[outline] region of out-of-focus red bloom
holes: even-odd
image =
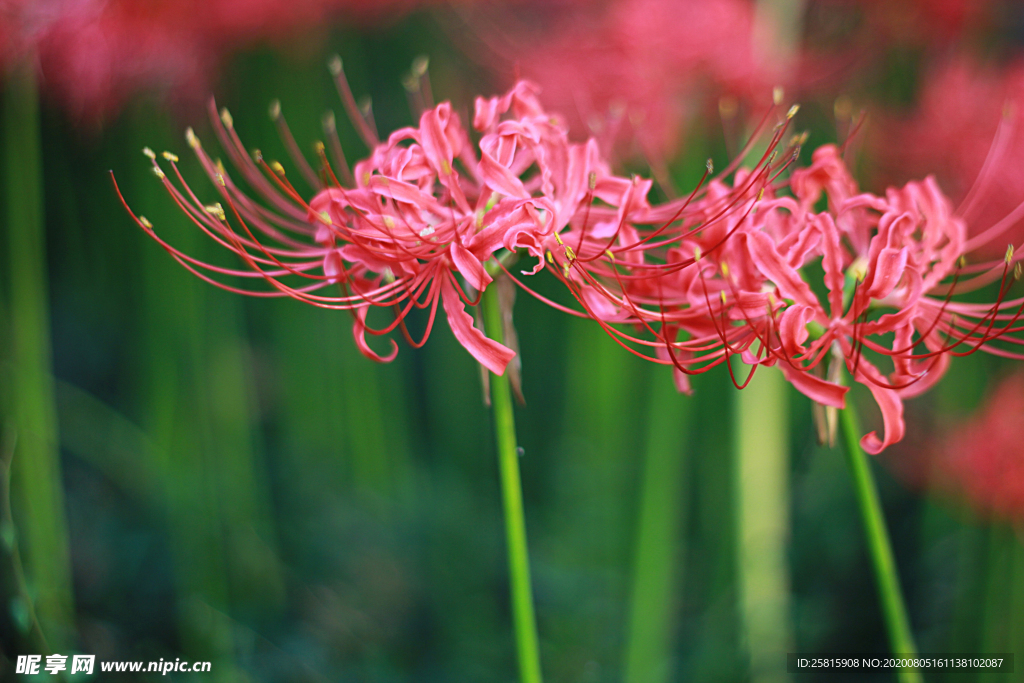
[[[558,234],[597,197],[613,212],[643,211],[646,201],[635,182],[612,175],[600,158],[595,143],[569,144],[565,127],[539,105],[534,85],[522,81],[502,97],[477,98],[473,125],[482,136],[475,146],[448,102],[425,110],[417,127],[397,130],[383,143],[378,142],[373,124],[358,111],[338,63],[333,64],[350,117],[373,152],[348,173],[336,135],[329,140],[344,183],[338,181],[321,146],[321,169],[318,175],[300,155],[293,153],[296,165],[317,192],[307,204],[293,187],[279,164],[248,156],[226,111],[212,117],[221,143],[243,180],[265,201],[265,207],[246,195],[224,167],[213,161],[190,130],[188,139],[225,204],[202,205],[180,175],[174,154],[164,153],[172,169],[169,177],[149,150],[156,174],[185,213],[212,239],[240,256],[244,269],[226,268],[202,262],[168,245],[142,216],[136,222],[190,271],[227,290],[259,296],[288,296],[323,308],[352,310],[356,343],[365,355],[381,362],[393,359],[398,350],[395,342],[386,356],[374,352],[365,340],[366,333],[381,335],[400,329],[414,347],[426,343],[439,302],[458,341],[483,365],[500,375],[515,353],[481,334],[464,305],[476,303],[472,291],[482,292],[493,280],[484,265],[499,251],[509,254],[519,249],[537,259],[536,273],[559,242]],[[414,342],[405,328],[405,317],[415,308],[430,309],[424,338]],[[382,329],[370,329],[366,317],[373,306],[393,311],[394,321]],[[266,282],[270,289],[252,290],[219,281],[225,275]],[[282,128],[285,143],[295,149],[287,128]],[[321,292],[325,288],[341,288],[339,296]],[[473,288],[467,293],[457,276]]]
[[[738,105],[754,100],[762,101],[775,85],[783,85],[783,69],[769,49],[759,50],[755,34],[755,5],[745,0],[616,0],[605,3],[575,3],[541,22],[501,17],[499,7],[482,4],[472,23],[492,52],[482,57],[504,74],[513,70],[541,84],[552,108],[570,115],[574,130],[596,134],[605,149],[624,138],[638,141],[642,153],[658,161],[669,159],[678,147],[684,129],[695,116],[712,110],[723,96],[733,116]]]
[[[1003,68],[986,67],[961,57],[929,72],[917,109],[912,115],[904,117],[889,116],[872,128],[873,147],[886,181],[933,172],[955,201],[964,202],[962,212],[969,225],[970,248],[979,248],[987,257],[996,257],[1008,241],[1018,246],[1024,238],[1024,224],[1014,220],[1004,221],[1007,216],[1024,217],[1024,210],[1016,211],[1024,199],[1024,166],[1020,162],[1024,155],[1024,64],[1019,63]]]
[[[834,15],[859,9],[863,30],[872,34],[872,39],[876,45],[882,43],[910,45],[933,44],[945,44],[962,36],[967,29],[986,20],[993,3],[987,0],[813,0],[816,13]]]
[[[1024,396],[1024,374],[1018,372],[1003,380],[975,416],[944,433],[943,445],[938,448],[941,459],[933,464],[938,485],[953,494],[966,497],[972,506],[980,512],[1015,521],[1024,520]]]
[[[340,16],[363,19],[393,14],[414,5],[414,0],[380,0],[373,2],[346,0],[148,0],[6,0],[0,4],[0,66],[27,57],[37,61],[43,87],[66,105],[75,116],[99,120],[117,110],[129,96],[143,89],[204,97],[225,54],[256,41],[283,39],[301,32],[305,38]]]

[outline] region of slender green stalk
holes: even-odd
[[[846,408],[841,411],[840,422],[859,509],[864,525],[866,537],[892,653],[911,656],[917,653],[904,600],[900,586],[895,560],[878,493],[868,457],[860,447],[860,430],[856,413],[849,399]],[[918,671],[904,668],[899,671],[900,683],[922,683],[923,679]]]
[[[679,530],[684,529],[689,497],[686,490],[687,442],[691,401],[678,395],[669,372],[657,366],[648,411],[648,427],[637,522],[635,560],[625,658],[625,683],[655,683],[671,680],[671,654],[672,616],[678,592],[685,541]]]
[[[50,357],[50,340],[43,212],[42,168],[37,93],[32,66],[24,63],[8,78],[4,99],[4,136],[6,183],[7,252],[10,300],[12,385],[9,393],[17,446],[11,473],[16,510],[23,515],[18,527],[23,533],[27,581],[37,591],[36,614],[54,647],[71,642],[73,606],[68,542],[58,446],[57,425]]]
[[[784,661],[778,653],[790,651],[793,642],[789,596],[790,586],[786,549],[789,532],[789,489],[788,386],[781,372],[768,368],[761,368],[737,397],[737,423],[735,433],[736,470],[737,568],[742,629],[750,666],[750,680],[756,682],[787,680]]]
[[[490,382],[494,425],[499,464],[509,562],[511,599],[521,681],[525,683],[540,683],[542,679],[538,641],[533,602],[522,493],[511,391],[507,375],[497,376],[492,374]],[[484,324],[488,336],[497,341],[503,341],[502,320],[496,284],[483,292]]]

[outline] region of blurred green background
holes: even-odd
[[[133,225],[116,198],[108,173],[112,168],[131,207],[151,220],[160,235],[189,254],[226,261],[180,214],[152,175],[140,148],[175,151],[201,198],[214,195],[182,140],[186,124],[212,143],[202,110],[169,115],[161,104],[141,97],[100,130],[79,130],[44,98],[39,116],[49,318],[54,416],[61,473],[48,472],[65,516],[71,593],[42,583],[40,569],[60,564],[61,524],[40,519],[17,477],[34,463],[19,458],[16,430],[19,362],[14,338],[37,323],[18,318],[16,268],[5,256],[1,267],[3,447],[13,455],[12,498],[15,539],[39,538],[21,549],[29,595],[57,605],[39,616],[53,651],[94,653],[102,660],[210,659],[213,673],[194,676],[205,681],[511,681],[516,679],[497,465],[478,367],[441,324],[423,350],[403,348],[394,364],[376,365],[357,354],[347,313],[322,311],[291,300],[252,300],[225,293],[197,280]],[[543,665],[549,681],[744,681],[755,677],[740,586],[740,502],[734,414],[738,396],[722,369],[697,378],[692,399],[676,394],[668,372],[627,355],[594,324],[561,315],[521,292],[515,308],[527,404],[516,409]],[[781,468],[792,497],[759,502],[752,514],[783,520],[783,624],[791,652],[886,652],[887,642],[843,454],[816,444],[808,400],[786,386],[780,390],[790,407]],[[380,131],[412,123],[400,81],[415,56],[429,53],[435,95],[468,110],[473,94],[495,92],[495,85],[453,48],[435,18],[420,13],[381,29],[334,32],[320,45],[250,51],[231,61],[216,93],[246,144],[286,161],[266,108],[277,97],[302,149],[312,149],[325,109],[341,110],[325,62],[340,53],[356,94],[371,94]],[[921,652],[1024,651],[1024,550],[1012,526],[978,519],[958,504],[912,489],[876,467],[914,629]],[[908,404],[908,441],[885,459],[912,458],[929,426],[972,410],[1005,366],[989,358],[959,359],[939,389]],[[726,161],[720,132],[690,146],[675,168],[680,187],[692,186],[708,155]],[[9,644],[25,619],[8,593],[0,633]],[[799,675],[792,680],[893,680],[887,673]],[[350,162],[366,151],[348,125],[339,127]],[[17,161],[4,166],[3,185],[30,168]],[[938,674],[927,681],[986,680],[979,674]],[[541,275],[530,283],[559,298],[557,283]],[[811,106],[804,124],[824,141]],[[869,398],[860,395],[865,421],[876,419]]]

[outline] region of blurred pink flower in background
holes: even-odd
[[[100,120],[116,112],[130,96],[141,90],[171,93],[176,97],[203,100],[210,90],[219,65],[230,52],[261,40],[280,40],[301,35],[305,41],[324,35],[331,22],[341,18],[365,20],[391,16],[416,4],[415,0],[288,0],[146,0],[3,0],[0,4],[0,61],[6,66],[25,58],[36,60],[43,89],[62,102],[74,118]]]
[[[773,55],[774,41],[765,40],[760,53],[755,39],[756,5],[745,0],[617,0],[606,3],[567,3],[558,12],[537,10],[528,16],[504,15],[501,8],[485,4],[469,18],[486,48],[477,56],[506,78],[514,71],[538,83],[554,109],[566,113],[575,132],[595,135],[607,151],[614,143],[637,142],[640,153],[654,163],[668,161],[678,149],[688,124],[697,116],[713,112],[722,97],[727,114],[733,116],[744,103],[758,102],[762,113],[771,103],[772,87],[785,84],[785,65]]]
[[[883,180],[888,183],[928,173],[934,173],[943,189],[958,203],[972,193],[970,201],[963,207],[972,238],[993,227],[1024,201],[1024,76],[1024,62],[1017,62],[1005,67],[986,66],[962,56],[929,70],[917,109],[908,115],[883,114],[870,130],[872,152],[876,155]],[[991,235],[979,253],[985,257],[997,257],[1009,242],[1019,247],[1024,239],[1024,225],[1018,222],[1007,226],[1001,236]]]
[[[984,405],[969,419],[944,432],[937,462],[932,462],[936,485],[955,496],[966,498],[970,505],[980,513],[1015,521],[1024,520],[1024,373],[1018,371],[1004,379],[988,397]]]

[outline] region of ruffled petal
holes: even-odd
[[[474,324],[473,317],[465,311],[465,305],[450,280],[450,275],[442,275],[441,289],[442,303],[454,336],[470,353],[478,361],[496,375],[502,375],[506,367],[515,355],[515,352],[484,335]]]
[[[822,379],[806,371],[792,367],[789,363],[781,362],[776,365],[781,369],[786,379],[799,391],[813,400],[823,405],[841,409],[845,407],[845,396],[848,391],[848,387],[844,387]]]
[[[861,439],[861,447],[869,454],[876,455],[890,445],[899,441],[903,438],[905,431],[905,425],[903,417],[903,403],[897,391],[878,385],[886,383],[884,376],[872,365],[862,358],[859,363],[856,380],[867,386],[871,392],[882,413],[884,429],[884,435],[881,440],[874,431],[867,434]]]
[[[479,291],[483,291],[492,280],[479,259],[463,246],[457,242],[453,242],[450,246],[451,257],[456,267],[470,285]]]

